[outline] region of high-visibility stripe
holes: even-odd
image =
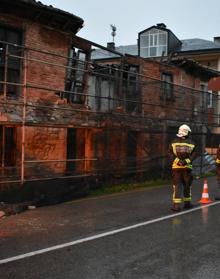
[[[187,168],[192,169],[192,165],[190,164],[191,165],[179,166],[175,164],[173,164],[172,167],[172,169],[180,169]]]
[[[189,197],[184,197],[183,200],[185,202],[193,200],[192,199],[191,188],[190,186],[190,190]]]
[[[179,158],[175,158],[174,162],[173,160],[172,168],[188,168],[192,169],[192,164],[188,164],[184,166],[180,166],[178,165],[179,161]]]
[[[191,197],[185,198],[184,196],[183,200],[184,202],[189,201],[193,200],[192,199]]]
[[[182,203],[182,199],[180,199],[174,198],[173,201],[175,203]]]
[[[173,185],[173,202],[176,203],[181,203],[182,201],[182,199],[180,198],[175,198],[176,194],[176,187],[177,186]]]
[[[172,143],[172,146],[174,154],[177,156],[176,150],[176,146],[186,146],[190,147],[191,151],[192,150],[195,148],[195,144],[185,143],[186,142],[182,143]]]

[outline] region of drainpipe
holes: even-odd
[[[5,165],[5,126],[2,126],[2,161],[1,166],[4,167]]]
[[[4,105],[6,105],[7,97],[7,80],[8,64],[8,44],[6,45],[5,56],[5,62],[4,67],[5,65],[4,72],[4,80],[3,89],[4,103],[5,101]],[[5,126],[2,126],[2,159],[1,157],[2,161],[2,162],[1,166],[4,167],[5,165]]]
[[[7,80],[8,64],[8,44],[6,45],[5,58],[5,62],[4,77],[4,82],[3,91],[4,97],[4,101],[6,101],[7,95]]]
[[[21,159],[21,184],[25,183],[24,182],[24,172],[25,152],[25,131],[26,113],[27,91],[27,61],[28,55],[27,50],[28,49],[24,50],[24,67],[23,84],[23,104],[22,121],[22,142]]]

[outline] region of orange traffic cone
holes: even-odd
[[[207,180],[205,177],[204,182],[204,184],[202,196],[201,200],[199,201],[201,204],[205,204],[213,202],[209,199],[208,187]]]

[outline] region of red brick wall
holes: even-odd
[[[64,90],[65,86],[65,80],[67,61],[68,52],[70,45],[69,38],[62,34],[45,28],[41,26],[34,24],[30,24],[26,26],[25,39],[25,43],[26,47],[31,48],[35,48],[51,53],[64,56],[64,58],[54,55],[46,54],[34,51],[28,51],[28,56],[31,60],[28,60],[27,79],[27,82],[41,87],[45,87],[50,88],[55,90],[50,91],[33,89],[28,89],[28,100],[39,99],[43,99],[47,98],[52,102],[56,101],[58,98],[54,93],[55,91]]]
[[[25,132],[25,160],[62,160],[66,158],[66,129],[54,128],[30,127],[26,127]],[[26,165],[26,169],[32,169],[32,165],[34,167],[40,166],[42,170],[43,169],[50,171],[62,173],[66,168],[65,162],[46,162],[44,163],[30,163]]]
[[[144,88],[142,92],[143,96],[143,102],[146,104],[143,106],[144,114],[152,117],[159,118],[171,119],[174,120],[183,119],[183,116],[188,119],[192,118],[192,113],[195,103],[198,103],[199,97],[199,92],[190,90],[193,88],[199,90],[200,88],[200,81],[192,76],[188,75],[182,70],[176,67],[172,66],[163,65],[156,62],[146,61],[142,64],[142,71],[144,75],[155,78],[160,79],[163,72],[167,73],[172,74],[174,83],[173,90],[174,98],[170,100],[166,100],[163,95],[163,90],[162,90],[160,82],[143,76],[142,80],[145,84]],[[189,87],[189,89],[181,87],[179,86]]]
[[[32,85],[50,88],[54,89],[54,91],[41,90],[33,88],[27,88],[26,94],[28,103],[33,105],[37,102],[38,103],[49,105],[56,102],[59,98],[59,97],[53,93],[57,90],[64,90],[65,84],[65,79],[67,60],[68,59],[31,50],[28,50],[27,70],[26,79],[27,84]],[[21,18],[17,18],[13,16],[0,15],[0,22],[10,27],[14,27],[23,31],[23,45],[28,48],[40,50],[53,53],[64,56],[67,56],[70,45],[70,37],[59,32],[51,30],[39,24],[26,21]],[[37,127],[25,127],[25,160],[66,160],[66,129],[62,129]],[[52,170],[58,172],[65,170],[65,162],[61,163],[52,163],[26,164],[26,174],[34,174],[32,166],[37,166],[41,169]],[[17,128],[17,162],[21,163],[21,152],[22,128]],[[49,63],[59,64],[62,66],[52,65]],[[32,110],[29,106],[27,110]],[[41,63],[40,61],[43,61],[47,63]],[[51,112],[49,108],[47,112]]]

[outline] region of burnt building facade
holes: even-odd
[[[46,199],[51,196],[61,196],[65,199],[86,191],[90,188],[106,183],[163,177],[167,174],[167,146],[181,123],[188,123],[192,127],[202,152],[209,123],[207,107],[207,92],[201,90],[201,84],[218,75],[218,73],[190,60],[184,59],[172,59],[168,61],[157,61],[136,55],[129,55],[116,51],[112,45],[110,49],[76,36],[84,21],[76,16],[33,0],[2,1],[0,16],[0,127],[1,198],[6,200],[39,199]]]

